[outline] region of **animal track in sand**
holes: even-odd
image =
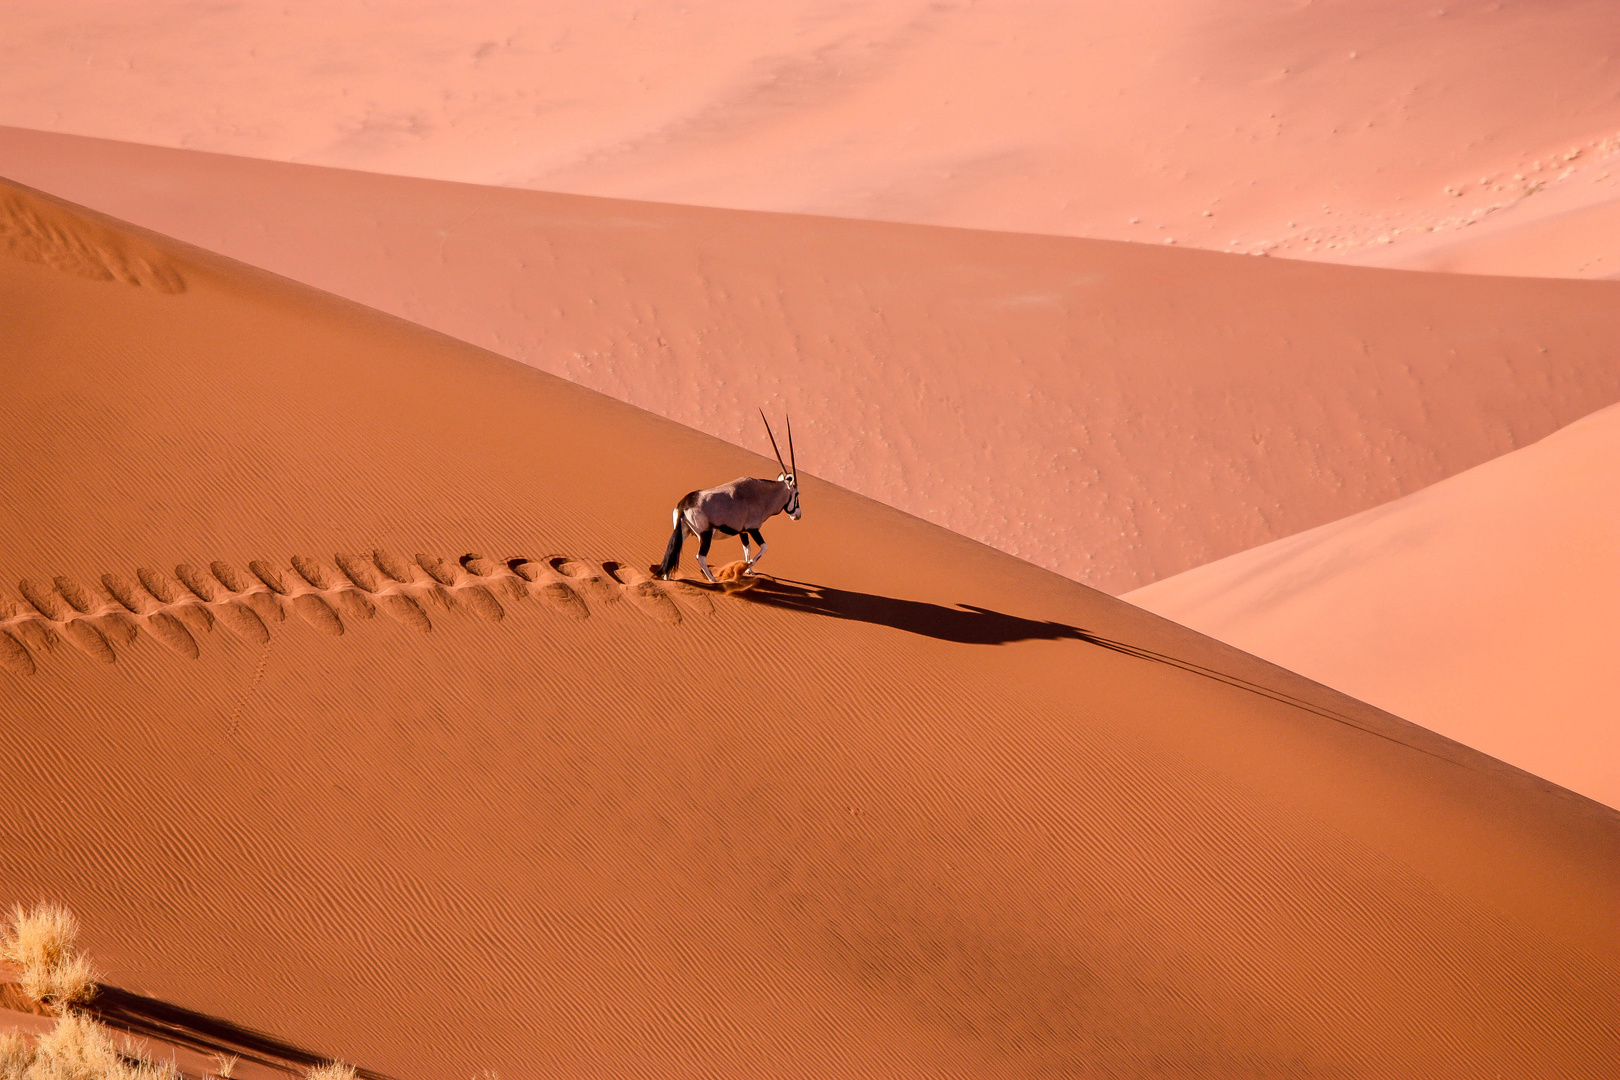
[[[411,558],[376,549],[368,554],[338,553],[329,563],[299,554],[283,565],[257,559],[249,562],[247,572],[223,560],[210,561],[206,571],[186,562],[176,565],[172,573],[144,566],[133,574],[103,573],[99,593],[72,578],[57,576],[48,584],[25,578],[17,586],[22,602],[0,596],[0,667],[20,676],[36,673],[39,659],[63,642],[104,663],[116,663],[117,647],[130,645],[143,632],[174,652],[193,660],[200,656],[199,640],[219,625],[249,644],[261,647],[271,640],[270,627],[285,620],[289,612],[326,635],[342,636],[347,626],[382,614],[423,633],[434,629],[428,610],[465,611],[492,623],[504,620],[509,605],[535,599],[551,613],[577,621],[590,617],[592,606],[626,601],[659,625],[678,626],[686,614],[712,614],[715,604],[706,590],[684,581],[660,581],[644,571],[615,561],[595,565],[560,554],[538,560],[520,556],[501,562],[470,553],[452,561],[420,553]]]
[[[668,625],[680,624],[681,614],[675,603],[665,592],[663,582],[642,571],[616,563],[603,563],[603,569],[611,580],[635,606],[656,621]]]
[[[94,280],[123,282],[171,295],[186,292],[186,283],[179,271],[163,253],[134,236],[113,231],[65,207],[14,188],[0,193],[0,247],[14,256]]]

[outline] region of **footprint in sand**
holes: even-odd
[[[305,621],[324,633],[334,636],[341,636],[344,632],[344,626],[337,614],[321,595],[312,588],[304,589],[291,588],[285,575],[277,568],[262,560],[252,560],[248,566],[256,577],[280,599],[277,603],[285,602]]]
[[[354,586],[352,582],[329,571],[315,559],[303,556],[293,556],[291,560],[294,570],[310,587],[324,594],[323,602],[329,604],[340,628],[343,614],[359,620],[375,618],[376,610],[364,591]],[[306,619],[313,617],[305,614]]]
[[[501,621],[506,612],[491,587],[479,579],[484,574],[473,572],[463,565],[449,562],[434,556],[419,553],[415,556],[417,564],[440,586],[438,592],[445,600],[448,606],[463,605],[480,617],[490,621]],[[508,589],[509,598],[521,599],[520,593]]]
[[[416,575],[408,561],[395,554],[377,549],[371,553],[371,562],[381,574],[381,590],[377,592],[374,599],[376,604],[383,612],[402,624],[424,632],[432,632],[432,622],[418,599],[400,588],[414,583]]]
[[[216,579],[229,590],[238,595],[238,601],[250,608],[265,622],[280,622],[285,620],[285,612],[278,598],[268,586],[260,587],[253,584],[231,565],[222,561],[215,561],[210,564],[210,570]]]
[[[141,567],[136,573],[142,587],[196,637],[212,631],[214,618],[206,604],[192,594],[182,592],[180,585],[161,571]]]
[[[664,625],[678,625],[683,619],[675,603],[665,592],[664,583],[630,566],[610,562],[603,564],[603,569],[612,581],[620,585],[622,592],[638,610]]]
[[[37,669],[34,660],[25,646],[8,632],[0,631],[0,666],[13,673],[25,676],[34,674]]]
[[[340,569],[355,587],[368,593],[375,593],[380,591],[382,587],[381,577],[371,565],[369,560],[363,557],[340,553],[335,556],[335,560]]]
[[[545,562],[589,602],[615,603],[622,597],[619,582],[611,581],[606,573],[600,568],[579,560],[560,555],[548,557]]]
[[[143,621],[144,628],[158,641],[179,654],[195,660],[199,655],[199,650],[194,637],[177,615],[163,609],[164,600],[134,581],[116,574],[109,573],[101,576],[104,590],[132,615]],[[165,587],[165,591],[172,601],[174,593]]]
[[[285,620],[289,610],[316,630],[336,638],[346,633],[345,615],[357,621],[374,618],[379,608],[397,621],[424,632],[434,629],[423,604],[428,600],[448,611],[464,610],[490,623],[504,621],[510,605],[533,599],[552,612],[576,621],[590,617],[592,601],[609,605],[622,601],[660,626],[680,626],[685,615],[715,613],[713,591],[685,581],[663,581],[631,565],[615,562],[595,564],[564,555],[498,561],[473,553],[452,561],[419,552],[410,559],[378,548],[365,555],[337,553],[331,565],[301,554],[282,564],[260,559],[249,560],[247,573],[225,560],[210,560],[206,570],[185,562],[175,566],[173,574],[143,566],[130,575],[107,572],[99,577],[100,593],[69,577],[57,576],[47,585],[33,578],[18,581],[23,604],[0,597],[0,668],[22,677],[38,672],[39,660],[63,641],[100,662],[116,663],[117,648],[134,643],[143,632],[177,655],[197,660],[201,641],[218,624],[253,647],[270,642],[270,627]],[[729,589],[752,586],[737,562],[721,569]]]
[[[115,658],[111,644],[97,626],[90,622],[62,593],[60,586],[48,587],[28,579],[22,579],[17,588],[35,612],[57,625],[57,631],[63,638],[88,655],[110,664]],[[69,581],[69,590],[77,596],[83,596],[82,588]],[[58,577],[57,582],[67,580]]]
[[[508,561],[507,566],[512,572],[530,585],[530,591],[545,603],[550,610],[572,619],[584,619],[590,616],[590,609],[571,583],[549,564],[519,557]]]
[[[189,564],[178,564],[175,570],[176,577],[201,601],[213,606],[209,609],[218,621],[235,635],[252,644],[262,646],[270,640],[268,629],[258,615],[250,608],[227,592],[222,581],[207,576]],[[214,563],[216,576],[224,563]],[[224,572],[228,575],[235,575],[227,566]]]

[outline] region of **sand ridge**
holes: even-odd
[[[167,259],[137,238],[98,226],[61,205],[41,202],[12,189],[0,194],[0,243],[11,255],[97,280],[114,280],[167,293],[179,293],[185,290],[184,278]]]

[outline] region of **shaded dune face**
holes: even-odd
[[[14,0],[0,58],[0,123],[379,172],[592,195],[1276,253],[1319,259],[1402,259],[1412,246],[1460,241],[1506,220],[1529,222],[1583,200],[1614,200],[1620,109],[1612,87],[1611,12],[1590,0],[1467,0],[1432,6],[1353,0],[1289,4],[1213,4],[1200,0],[979,4],[900,0],[873,6],[809,0],[654,7],[575,0],[536,5],[474,0],[453,7],[403,0],[384,13],[360,0],[330,0],[317,8],[195,5],[149,0],[145,18],[86,21],[74,6]],[[1543,236],[1517,273],[1528,273],[1560,240]],[[1616,229],[1605,221],[1604,247],[1614,259]]]
[[[476,1066],[554,1076],[1229,1075],[1608,1075],[1620,1049],[1608,1020],[1619,968],[1620,820],[1612,811],[1139,610],[806,475],[804,519],[772,534],[772,578],[730,593],[640,578],[662,547],[672,502],[696,484],[768,469],[766,459],[472,347],[213,256],[144,235],[184,276],[184,294],[132,288],[17,258],[0,258],[0,294],[13,317],[0,370],[3,630],[35,665],[0,669],[0,822],[7,889],[69,903],[91,931],[85,944],[118,987],[395,1075],[452,1075]],[[72,626],[99,632],[111,659],[70,636]]]
[[[40,186],[458,337],[732,442],[769,453],[756,410],[762,403],[793,414],[807,468],[836,483],[1108,592],[1125,590],[1380,504],[1530,442],[1620,397],[1611,344],[1620,334],[1620,284],[1502,280],[1366,270],[1094,241],[656,205],[458,185],[11,131],[0,131],[0,173],[21,169]]]

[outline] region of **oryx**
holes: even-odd
[[[784,463],[762,409],[761,415],[782,472],[775,481],[745,477],[711,488],[691,492],[680,500],[673,512],[673,530],[662,561],[657,570],[659,577],[667,579],[678,563],[687,530],[700,539],[697,565],[709,582],[717,582],[706,559],[715,530],[727,536],[741,535],[747,573],[763,556],[768,548],[760,530],[765,520],[784,511],[796,521],[801,515],[790,417],[786,425],[791,452],[788,462]],[[750,537],[758,547],[757,553],[749,554]]]

